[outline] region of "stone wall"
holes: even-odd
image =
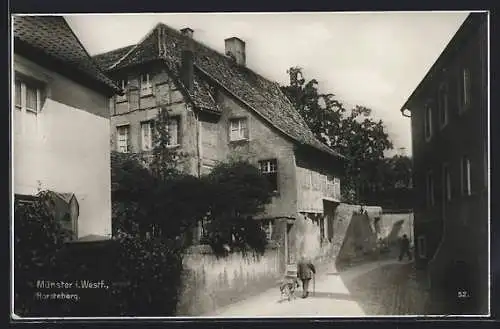
[[[367,219],[363,216],[355,215],[356,212],[359,212],[361,207],[359,205],[339,204],[335,212],[333,224],[332,253],[336,264],[341,264],[349,261],[371,250],[375,246],[376,238],[375,228],[373,225],[376,217],[381,217],[382,209],[379,207],[364,207],[367,213]]]
[[[396,242],[399,238],[406,234],[410,240],[410,243],[414,244],[413,221],[413,213],[384,213],[381,218],[379,224],[379,228],[378,237],[383,239],[387,237],[387,242],[392,243]]]
[[[192,251],[184,257],[184,281],[180,296],[177,313],[178,316],[199,316],[253,295],[275,286],[281,277],[279,248],[269,248],[262,257],[257,257],[250,255],[244,256],[238,252],[223,258],[218,258],[209,251],[209,247],[202,251],[202,247],[198,246],[197,250]]]
[[[318,266],[328,265],[338,261],[347,261],[352,258],[359,256],[355,248],[355,244],[367,242],[362,251],[375,249],[377,236],[373,225],[375,217],[381,217],[381,207],[367,207],[363,208],[368,212],[368,220],[364,221],[357,217],[353,222],[353,216],[355,212],[360,210],[360,206],[340,203],[336,208],[332,216],[326,216],[328,232],[325,239],[321,242],[320,235],[321,237],[319,222],[313,219],[310,214],[299,214],[290,233],[295,242],[295,248],[293,251],[297,257],[304,256],[310,259],[314,259]]]

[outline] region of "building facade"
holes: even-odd
[[[152,152],[152,123],[161,107],[167,109],[169,114],[168,128],[171,147],[187,155],[182,161],[183,170],[197,177],[209,173],[217,163],[232,160],[246,160],[257,166],[269,179],[274,190],[272,201],[263,213],[259,215],[270,239],[280,241],[288,263],[293,263],[297,248],[290,239],[290,232],[299,213],[314,219],[321,228],[322,236],[317,239],[328,239],[328,222],[333,220],[333,213],[340,200],[340,182],[338,178],[343,166],[344,157],[330,149],[316,139],[300,115],[281,91],[278,84],[267,79],[249,69],[246,65],[245,42],[237,38],[225,39],[225,54],[218,53],[193,39],[193,30],[188,28],[178,31],[159,23],[139,43],[93,57],[126,91],[125,96],[117,96],[111,110],[112,131],[111,138],[112,149],[119,152]]]
[[[96,237],[109,237],[111,233],[110,157],[109,150],[110,118],[109,107],[111,97],[120,90],[100,69],[93,61],[63,18],[55,16],[14,16],[13,21],[14,46],[12,98],[13,164],[13,191],[17,199],[35,195],[42,190],[50,190],[59,196],[59,200],[77,206],[71,207],[70,226],[76,238]]]
[[[456,276],[465,276],[469,278],[458,293],[477,297],[482,313],[487,306],[488,286],[488,219],[488,116],[488,26],[486,13],[472,13],[467,18],[401,110],[411,112],[415,194],[414,208],[415,214],[414,224],[416,247],[416,259],[419,266],[428,269],[432,286],[444,285]]]

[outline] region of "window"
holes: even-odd
[[[273,228],[273,224],[272,220],[267,220],[269,221],[264,221],[262,224],[262,228],[266,234],[266,237],[267,241],[271,241],[272,239]]]
[[[448,122],[448,87],[447,83],[444,83],[440,86],[438,99],[439,101],[439,119],[440,127],[442,128],[446,126]]]
[[[15,111],[14,115],[15,131],[16,134],[21,134],[27,132],[31,132],[36,131],[37,123],[37,115],[41,108],[41,91],[33,85],[29,83],[16,79],[14,89],[15,87],[14,103]]]
[[[325,242],[325,237],[326,239],[325,232],[325,219],[326,218],[322,217],[320,218],[319,218],[320,236],[320,241],[321,243]]]
[[[429,141],[431,138],[433,133],[432,124],[432,107],[429,105],[427,105],[425,109],[425,123],[424,121],[425,137],[426,141]]]
[[[116,102],[126,102],[128,101],[127,97],[128,93],[127,89],[128,87],[128,80],[126,79],[122,80],[117,84],[120,86],[124,93],[124,95],[117,95]]]
[[[152,83],[150,80],[150,75],[148,74],[145,74],[141,75],[141,81],[140,96],[142,97],[149,96],[153,94],[153,88]]]
[[[434,206],[434,200],[435,202],[434,195],[434,182],[432,172],[428,172],[427,175],[426,182],[426,186],[427,192],[426,190],[427,201],[427,205],[430,206]]]
[[[127,153],[130,151],[129,146],[129,131],[130,127],[127,125],[117,126],[117,147],[118,151],[123,153]]]
[[[460,96],[459,105],[459,111],[462,112],[467,109],[467,108],[470,104],[471,91],[470,72],[468,68],[463,68],[461,71],[461,76],[459,82],[459,98]]]
[[[248,139],[248,134],[247,119],[245,118],[237,118],[239,119],[234,119],[230,120],[230,141],[234,141],[239,140]]]
[[[451,194],[451,179],[449,167],[447,164],[444,164],[443,167],[443,192],[444,200],[449,201],[450,201],[452,197]]]
[[[153,120],[148,122],[142,122],[141,125],[141,138],[142,150],[144,151],[148,151],[152,149],[154,145],[153,140],[154,128],[154,124]]]
[[[278,160],[274,159],[273,160],[269,160],[259,161],[260,169],[260,170],[267,178],[270,184],[271,188],[274,192],[278,191],[277,170],[277,161]]]
[[[326,191],[327,196],[335,198],[335,179],[333,176],[329,175],[327,175],[326,178]]]
[[[470,160],[465,155],[462,159],[461,164],[461,179],[462,191],[462,195],[467,196],[471,195],[471,177]]]
[[[179,145],[180,136],[179,135],[179,118],[177,117],[172,117],[168,119],[167,129],[169,140],[168,146],[175,146]]]
[[[320,174],[316,172],[312,172],[312,184],[313,190],[317,190],[315,191],[321,190],[321,176]]]
[[[40,110],[40,90],[34,86],[28,83],[23,82],[19,80],[15,80],[15,107],[19,110],[23,111],[27,111],[37,114]]]
[[[198,237],[200,241],[200,244],[208,243],[209,239],[209,230],[208,230],[210,223],[209,217],[208,216],[204,216],[200,222],[199,220],[199,235]]]
[[[417,240],[417,244],[418,254],[419,258],[423,259],[427,258],[426,243],[426,237],[424,236],[419,236]]]

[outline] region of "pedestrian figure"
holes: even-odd
[[[400,242],[401,243],[400,248],[399,262],[400,260],[401,262],[405,254],[406,255],[407,255],[409,260],[410,260],[411,262],[412,258],[410,251],[410,242],[406,234],[404,234]]]
[[[309,293],[308,289],[310,280],[315,275],[316,271],[315,267],[312,263],[312,262],[308,260],[303,256],[302,256],[298,262],[297,265],[297,277],[302,281],[303,293],[302,298],[307,298]]]

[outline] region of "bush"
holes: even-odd
[[[175,314],[182,270],[181,244],[177,239],[169,242],[158,239],[147,239],[138,235],[134,236],[127,235],[105,242],[65,244],[65,239],[69,236],[69,232],[62,228],[52,215],[44,191],[35,202],[27,204],[15,201],[15,257],[14,262],[15,288],[15,313],[20,316],[122,316],[126,315],[137,316],[171,316]],[[38,301],[33,297],[36,291],[47,293],[62,291],[36,288],[36,280],[75,282],[79,280],[105,280],[110,289],[70,289],[63,292],[79,294],[80,298],[78,302],[51,300]]]
[[[43,303],[35,301],[34,296],[36,280],[41,280],[52,276],[57,263],[57,254],[64,246],[65,240],[70,237],[70,232],[63,228],[55,219],[50,209],[50,199],[45,191],[39,193],[35,201],[27,203],[16,200],[14,204],[14,273],[15,313],[21,316],[30,313],[42,313],[46,311]]]
[[[169,245],[160,239],[144,239],[136,237],[130,237],[119,240],[120,248],[114,265],[116,269],[115,280],[128,283],[115,289],[116,312],[120,315],[141,316],[171,316],[175,315],[181,283],[182,265],[182,255],[178,245]]]
[[[256,167],[246,162],[240,161],[236,162],[219,164],[206,178],[208,182],[209,212],[207,229],[208,233],[207,240],[217,256],[225,256],[229,251],[252,252],[263,255],[267,242],[266,235],[262,228],[260,221],[252,217],[263,211],[265,205],[271,201],[271,190],[267,180]]]

